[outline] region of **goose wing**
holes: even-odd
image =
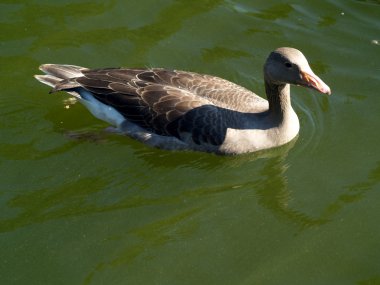
[[[82,70],[83,76],[65,79],[55,86],[54,91],[75,89],[81,87],[92,93],[100,101],[114,108],[130,121],[135,123],[144,128],[160,135],[169,135],[198,144],[204,144],[221,145],[224,140],[228,123],[223,115],[222,108],[216,105],[224,105],[214,96],[207,96],[213,92],[206,92],[212,88],[208,79],[199,80],[202,75],[161,69],[133,69],[117,68],[110,69]]]

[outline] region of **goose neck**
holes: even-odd
[[[269,104],[269,113],[277,116],[283,118],[292,109],[291,105],[290,92],[290,84],[275,84],[265,81],[265,88],[267,97]]]

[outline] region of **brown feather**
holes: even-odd
[[[55,90],[64,90],[82,87],[93,93],[94,97],[105,104],[113,107],[132,122],[161,135],[171,135],[181,139],[190,136],[195,144],[201,144],[206,143],[214,145],[218,145],[223,142],[226,130],[226,122],[219,117],[220,108],[216,106],[223,107],[228,104],[234,107],[232,96],[226,96],[234,88],[238,88],[242,96],[253,97],[251,92],[230,82],[220,78],[201,75],[195,73],[161,69],[133,69],[118,68],[114,69],[107,69],[81,70],[83,76],[67,79],[56,84]]]

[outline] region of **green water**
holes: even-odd
[[[380,284],[380,159],[379,155],[380,97],[378,89],[380,80],[380,1],[331,0],[327,1],[216,1],[153,0],[145,1],[32,1],[1,0],[0,5],[0,85],[0,274],[1,284],[307,284],[346,284],[369,285]],[[66,63],[90,67],[145,66],[176,68],[221,76],[264,95],[262,65],[269,51],[281,46],[293,46],[303,51],[315,72],[331,87],[333,94],[329,97],[293,86],[293,105],[300,118],[301,130],[298,139],[288,146],[258,154],[226,157],[190,152],[170,152],[150,148],[128,138],[103,132],[107,125],[91,116],[80,104],[72,104],[64,94],[48,95],[48,89],[33,78],[41,63]]]

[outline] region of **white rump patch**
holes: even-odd
[[[114,126],[119,127],[125,120],[124,116],[122,115],[114,108],[101,102],[94,97],[91,92],[89,92],[83,89],[78,90],[80,97],[79,99],[82,104],[86,106],[89,111],[96,117],[101,120],[105,121]]]

